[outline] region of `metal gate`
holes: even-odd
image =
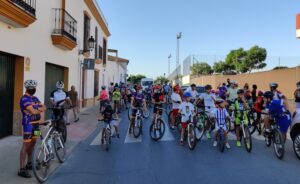
[[[47,107],[51,107],[50,102],[50,98],[51,92],[55,90],[56,88],[56,82],[60,80],[63,81],[64,81],[64,67],[59,66],[57,65],[46,63],[45,81],[45,104]],[[49,119],[51,116],[51,111],[47,110],[46,113],[46,117],[44,118]]]
[[[13,115],[14,93],[14,75],[15,57],[7,55],[0,53],[0,100],[1,104],[0,109],[0,138],[7,136],[12,134],[13,122]]]

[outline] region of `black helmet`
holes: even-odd
[[[244,90],[243,89],[239,89],[237,92],[237,94],[244,94]]]
[[[278,86],[278,84],[274,82],[273,82],[269,84],[270,88],[275,88],[275,90]]]
[[[300,81],[295,85],[300,86]]]
[[[205,90],[211,90],[212,88],[212,86],[210,85],[206,85],[205,88]]]
[[[112,107],[109,103],[105,108],[105,111],[108,112],[113,111]]]
[[[272,94],[274,93],[270,91],[266,91],[263,95],[266,99],[267,98],[273,99],[274,94]]]

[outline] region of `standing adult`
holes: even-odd
[[[79,107],[78,92],[76,90],[74,84],[73,86],[72,84],[71,89],[68,93],[69,96],[72,103],[71,111],[73,111],[74,118],[74,122],[78,122],[79,120],[78,114],[79,112]]]
[[[227,82],[227,88],[230,88],[231,86],[231,81],[228,77]]]
[[[228,98],[227,97],[228,103],[230,105],[234,102],[237,97],[237,93],[238,89],[237,90],[238,84],[234,81],[231,82],[231,87],[229,88],[228,89],[226,94]]]
[[[253,88],[251,92],[252,100],[254,102],[256,102],[257,98],[257,85],[255,84],[253,84],[252,88]]]
[[[26,90],[26,91],[24,95],[22,97],[20,101],[20,107],[22,114],[23,137],[23,144],[20,153],[20,169],[18,172],[18,176],[26,178],[30,178],[33,177],[29,174],[28,170],[32,170],[32,165],[31,161],[32,155],[38,134],[39,130],[39,125],[41,117],[41,113],[46,109],[45,107],[35,95],[34,97],[35,91],[36,93],[37,82],[34,80],[28,80],[24,82]],[[27,164],[25,165],[26,160],[27,160]]]

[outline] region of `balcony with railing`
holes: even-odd
[[[60,8],[56,8],[54,9],[53,10],[53,27],[52,36],[51,34],[53,44],[65,50],[71,50],[76,47],[77,35],[77,21],[65,10]]]
[[[36,19],[36,0],[0,0],[1,7],[0,10],[0,20],[6,23],[18,28],[21,27],[26,27],[33,23]]]

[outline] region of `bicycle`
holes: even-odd
[[[258,113],[253,109],[248,113],[249,123],[249,128],[251,135],[257,130],[260,136],[262,133],[262,129],[261,122],[262,124],[262,119],[258,117]]]
[[[137,111],[135,116],[134,123],[133,127],[131,127],[129,128],[131,129],[133,128],[133,134],[135,138],[138,138],[142,133],[142,111],[140,107],[138,108],[133,108],[131,109],[136,109]]]
[[[205,132],[207,131],[211,132],[214,128],[214,118],[209,117],[208,115],[210,112],[205,110],[200,107],[197,107],[196,110],[196,122],[197,122],[195,127],[196,131],[196,140],[199,141],[201,140]]]
[[[175,128],[176,126],[178,131],[180,134],[181,128],[181,114],[177,113],[179,114],[175,117],[174,126]],[[171,110],[168,115],[168,122],[170,129],[174,129],[172,128],[173,124],[172,126],[171,116],[173,115],[172,110]]]
[[[225,144],[226,143],[225,130],[221,127],[220,127],[217,133],[217,141],[220,152],[224,152]]]
[[[107,151],[108,151],[111,143],[111,137],[115,137],[116,135],[116,131],[112,131],[112,127],[110,123],[111,123],[112,120],[119,120],[114,118],[110,120],[99,119],[98,121],[101,122],[105,123],[104,124],[104,125],[102,129],[102,133],[101,140],[100,140],[102,145],[104,145],[104,149]]]
[[[43,137],[41,132],[40,129],[36,130],[34,133],[35,136],[39,136],[41,140],[41,142],[39,146],[35,146],[35,148],[32,157],[32,164],[33,164],[32,168],[34,175],[39,182],[44,182],[48,179],[50,172],[49,174],[49,169],[51,165],[51,163],[54,159],[55,157],[53,153],[53,148],[54,146],[54,151],[57,158],[60,163],[64,162],[66,158],[66,150],[62,135],[61,134],[55,127],[57,122],[54,122],[50,120],[50,121],[39,124],[46,126],[50,123],[50,127],[45,137]]]
[[[240,127],[240,135],[241,139],[243,138],[246,151],[249,152],[251,152],[252,148],[252,137],[249,129],[248,124],[245,123],[246,115],[242,116],[244,117],[239,118],[241,122]],[[241,114],[244,114],[243,110],[242,112],[241,110]]]
[[[285,151],[285,145],[282,134],[280,130],[279,125],[276,120],[274,115],[272,119],[270,122],[271,131],[270,133],[266,133],[264,134],[266,146],[268,147],[272,146],[271,145],[273,141],[273,145],[275,153],[278,159],[283,159]],[[261,114],[270,115],[267,113],[263,113]]]
[[[156,114],[153,121],[152,122],[150,126],[150,130],[149,128],[150,137],[154,140],[157,141],[161,139],[164,135],[165,131],[165,124],[163,120],[160,115]],[[155,107],[159,110],[165,111],[165,109],[157,107]]]
[[[188,146],[190,150],[194,150],[196,146],[196,138],[195,127],[193,122],[193,118],[194,117],[190,116],[188,121],[187,124],[187,128],[185,130],[184,138],[186,139],[187,137]]]

